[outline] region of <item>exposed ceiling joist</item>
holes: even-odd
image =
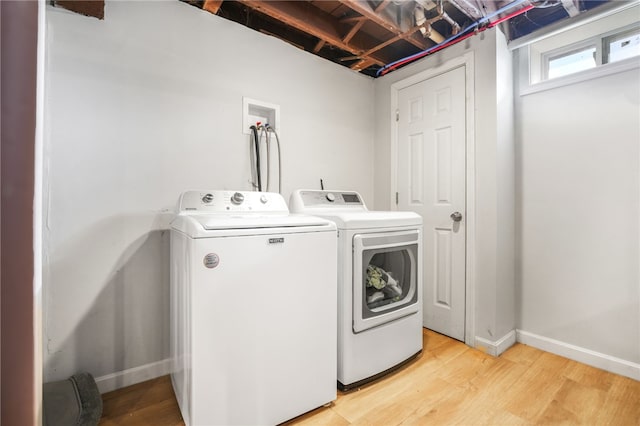
[[[318,42],[313,49],[313,53],[317,54],[324,46],[327,43],[323,40],[319,40]]]
[[[343,42],[348,43],[362,27],[365,24],[366,20],[364,17],[361,17],[343,38]]]
[[[383,0],[375,7],[375,11],[376,13],[380,13],[383,10],[389,5],[390,1],[391,0]]]
[[[404,39],[414,33],[420,30],[421,26],[415,26],[410,30],[404,33],[399,34],[389,39],[382,43],[381,43],[365,52],[362,56],[368,56],[377,51],[389,45],[398,41],[399,40]]]
[[[340,31],[341,22],[330,14],[314,9],[307,2],[279,1],[238,0],[243,4],[302,31],[312,35],[338,48],[364,59],[369,59],[376,65],[384,65],[389,59],[378,55],[362,55],[369,50],[374,43],[365,44],[353,38],[347,42],[343,41],[343,36]]]
[[[205,0],[205,1],[203,5],[203,9],[213,14],[217,14],[221,6],[223,1],[221,0]]]
[[[409,63],[403,58],[417,58],[416,53],[430,49],[446,40],[454,41],[461,28],[466,28],[473,23],[491,21],[496,23],[514,8],[525,4],[529,6],[522,16],[508,17],[508,22],[500,23],[500,27],[510,41],[557,20],[576,15],[608,1],[604,0],[530,0],[516,3],[512,0],[283,0],[181,0],[201,9],[286,41],[299,48],[367,75],[380,76],[380,67],[393,63]],[[84,3],[78,1],[54,0],[58,3]]]
[[[361,60],[354,64],[350,67],[352,70],[359,71],[365,69],[374,64],[370,59],[364,59],[366,60]]]
[[[395,40],[403,39],[422,50],[426,50],[431,45],[420,37],[415,34],[415,31],[410,31],[404,30],[397,24],[383,13],[382,12],[382,8],[373,9],[366,0],[340,0],[343,4],[363,16],[394,34],[396,35],[394,36],[405,35]],[[440,36],[436,31],[431,32],[435,37]]]

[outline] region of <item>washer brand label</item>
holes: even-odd
[[[204,266],[210,269],[212,269],[218,266],[219,264],[219,256],[214,253],[210,253],[205,256],[203,260]]]
[[[269,244],[275,244],[284,243],[285,239],[282,237],[278,238],[270,238],[269,240]]]

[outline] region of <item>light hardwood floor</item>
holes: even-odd
[[[320,408],[290,421],[286,425],[381,425],[517,425],[524,424],[547,425],[572,424],[595,425],[640,426],[640,382],[594,368],[521,344],[516,344],[499,357],[495,358],[442,335],[424,330],[424,352],[418,359],[399,371],[375,383],[348,393],[338,392],[338,399],[329,407]],[[104,407],[101,425],[184,425],[167,375],[166,376],[103,395]]]

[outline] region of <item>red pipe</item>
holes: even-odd
[[[382,76],[389,72],[405,64],[422,58],[431,54],[439,51],[449,46],[453,45],[470,37],[476,34],[475,32],[470,32],[470,33],[460,37],[460,38],[450,41],[450,42],[437,47],[431,51],[422,55],[415,57],[410,58],[400,62],[389,68],[381,73]]]
[[[523,8],[497,20],[489,24],[488,28],[492,28],[500,24],[501,23],[510,19],[526,12],[534,8],[534,5],[530,5]]]
[[[381,76],[401,66],[432,54],[445,48],[456,44],[474,35],[484,31],[489,28],[493,28],[501,23],[520,15],[536,7],[532,5],[529,5],[521,9],[511,13],[489,24],[488,25],[470,33],[460,37],[440,46],[436,46],[433,50],[424,53],[424,55],[414,56],[398,63],[382,72]]]

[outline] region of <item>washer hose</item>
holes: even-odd
[[[256,171],[257,179],[257,185],[258,191],[262,191],[261,177],[260,166],[260,152],[259,145],[258,132],[256,126],[252,125],[250,128],[252,132],[253,139],[255,148]]]

